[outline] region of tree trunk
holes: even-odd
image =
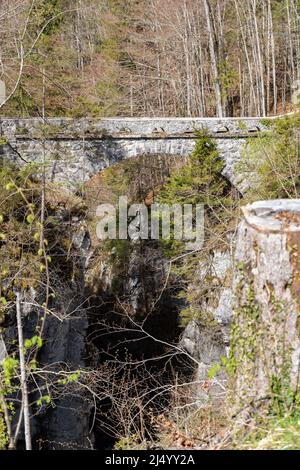
[[[300,301],[300,200],[277,200],[257,202],[243,208],[244,218],[239,227],[236,254],[236,271],[234,277],[234,314],[231,345],[230,364],[234,373],[234,392],[236,405],[240,409],[248,405],[273,401],[281,404],[280,399],[297,393],[299,381],[300,341],[299,323]]]
[[[274,113],[276,116],[277,112],[277,92],[276,61],[276,53],[275,48],[274,29],[273,22],[272,9],[271,0],[268,0],[268,11],[270,27],[271,43],[272,68],[273,84],[273,107]]]
[[[215,86],[216,102],[217,116],[221,118],[223,117],[222,97],[221,84],[219,75],[218,64],[218,53],[215,38],[213,18],[211,8],[208,0],[204,0],[205,14],[206,16],[209,39],[210,53],[212,70],[214,78]]]
[[[256,44],[257,61],[258,69],[258,74],[259,80],[258,80],[260,91],[261,98],[260,100],[261,114],[264,118],[266,115],[266,105],[265,92],[264,73],[264,69],[262,57],[261,43],[259,33],[257,17],[257,7],[256,0],[252,0],[251,7],[252,5],[252,13],[253,19],[254,33]]]
[[[16,297],[16,302],[17,324],[18,334],[19,354],[20,364],[21,382],[22,398],[24,418],[24,424],[25,444],[26,450],[32,450],[31,438],[30,419],[29,405],[27,383],[26,370],[24,350],[24,344],[22,323],[21,302],[20,298],[20,294],[21,293],[17,292]]]

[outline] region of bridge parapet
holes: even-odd
[[[221,119],[217,118],[113,118],[97,119],[49,118],[45,122],[40,118],[18,119],[10,119],[2,118],[0,121],[0,133],[4,136],[16,139],[27,139],[33,137],[38,138],[39,132],[43,132],[49,138],[54,138],[75,139],[84,137],[88,139],[98,138],[103,139],[108,137],[113,138],[162,138],[194,138],[196,130],[206,129],[211,134],[217,136],[226,135],[235,137],[238,136],[244,136],[268,129],[267,128],[265,121],[260,118],[225,118]]]

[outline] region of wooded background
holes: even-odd
[[[106,116],[246,116],[276,114],[290,110],[294,81],[300,78],[300,0],[46,0],[0,0],[0,78],[7,83],[8,94],[16,90],[14,97],[2,110],[2,114],[28,116],[37,115],[55,116],[59,115],[100,117]]]

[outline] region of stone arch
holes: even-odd
[[[226,118],[222,119],[212,118],[115,118],[98,120],[58,118],[46,119],[49,132],[43,143],[38,135],[41,135],[40,127],[44,122],[40,119],[0,119],[0,133],[8,140],[9,144],[0,148],[0,158],[14,161],[18,165],[23,165],[25,161],[40,162],[42,158],[44,144],[49,162],[48,174],[51,180],[61,182],[72,188],[76,188],[105,168],[125,159],[134,158],[141,154],[150,156],[156,154],[186,157],[192,152],[195,144],[195,129],[205,129],[216,139],[221,156],[224,161],[225,173],[229,180],[235,183],[233,168],[239,159],[246,139],[253,136],[261,130],[267,129],[259,118]]]
[[[110,186],[107,177],[106,169],[115,167],[116,171],[114,178],[122,180],[122,170],[127,163],[131,165],[126,170],[132,171],[131,182],[128,188],[124,188],[124,194],[120,195],[136,198],[139,194],[138,200],[143,201],[147,205],[151,205],[154,201],[154,196],[157,195],[160,189],[170,175],[172,170],[185,164],[186,158],[180,155],[162,154],[148,154],[144,153],[127,159],[120,160],[101,170],[90,178],[84,185],[85,199],[89,207],[95,211],[98,204],[109,204],[116,203],[115,199],[116,195],[115,190],[118,192],[119,187]],[[150,158],[151,165],[147,164]]]

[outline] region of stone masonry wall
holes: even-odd
[[[195,130],[206,129],[217,141],[220,154],[224,161],[224,175],[239,189],[243,190],[243,183],[234,172],[234,168],[248,139],[267,129],[260,118],[220,118],[115,118],[96,120],[86,119],[54,118],[48,119],[44,122],[41,118],[19,119],[10,119],[0,118],[0,137],[7,140],[7,145],[0,146],[0,159],[9,159],[21,165],[27,162],[38,162],[43,160],[43,155],[48,163],[48,176],[54,181],[60,181],[76,188],[100,171],[124,159],[144,154],[151,156],[155,154],[165,154],[179,156],[188,156],[195,146]]]

